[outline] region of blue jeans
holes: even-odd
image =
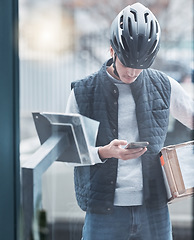
[[[159,208],[147,208],[143,206],[125,207],[115,206],[112,214],[108,215],[100,214],[86,213],[85,221],[83,229],[83,235],[82,240],[145,240],[172,240],[172,232],[168,209],[167,205]]]

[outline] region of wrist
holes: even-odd
[[[98,148],[98,153],[99,157],[101,160],[105,159],[110,158],[110,157],[107,150],[107,146],[102,146]]]

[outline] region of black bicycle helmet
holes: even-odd
[[[122,64],[128,67],[138,69],[145,69],[150,67],[154,60],[156,56],[160,46],[160,28],[159,24],[157,20],[151,11],[140,3],[136,3],[128,6],[121,11],[113,21],[111,27],[110,42],[112,47]]]

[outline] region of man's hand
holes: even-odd
[[[134,159],[139,157],[144,154],[147,150],[147,148],[146,148],[126,149],[121,146],[126,145],[127,145],[127,141],[114,139],[114,140],[109,143],[109,144],[99,148],[98,152],[99,156],[101,159],[112,158],[112,157],[124,160]]]

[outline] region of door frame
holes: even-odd
[[[18,0],[1,0],[0,3],[0,164],[0,230],[1,238],[5,240],[18,240],[22,238],[19,235],[20,223],[20,175],[19,152],[19,144],[20,140],[19,135],[19,71],[18,36]]]

